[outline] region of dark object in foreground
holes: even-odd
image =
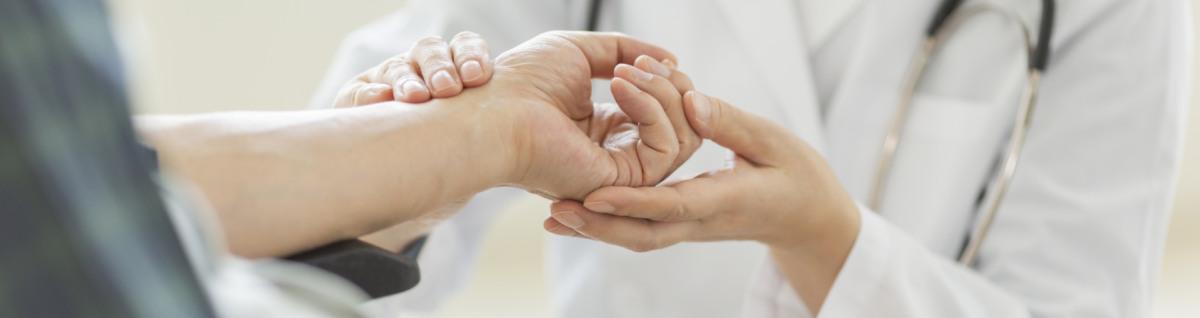
[[[319,268],[346,279],[367,293],[371,298],[375,299],[400,293],[415,287],[420,282],[420,272],[415,258],[424,242],[424,236],[405,248],[400,254],[391,252],[371,244],[356,239],[337,242],[288,257],[287,259]]]

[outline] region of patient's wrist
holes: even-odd
[[[464,129],[471,132],[469,144],[473,150],[470,154],[470,164],[461,168],[472,172],[472,177],[487,181],[488,188],[513,184],[523,157],[529,157],[528,150],[522,147],[520,135],[528,129],[527,122],[518,117],[520,113],[514,111],[514,100],[500,92],[490,89],[492,85],[471,89],[454,98],[438,100],[459,108],[455,116],[464,121]]]

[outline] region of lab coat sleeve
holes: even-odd
[[[1018,170],[973,270],[932,252],[927,247],[867,208],[860,206],[862,221],[859,236],[817,317],[1146,317],[1158,277],[1166,230],[1182,153],[1182,142],[1189,96],[1192,46],[1190,8],[1187,1],[1092,1],[1059,1],[1059,22],[1052,56]],[[809,313],[774,264],[768,260],[752,282],[747,297],[746,317],[806,317]]]
[[[329,108],[341,86],[357,75],[389,58],[408,51],[413,43],[426,36],[440,36],[448,41],[461,31],[474,31],[487,40],[493,58],[519,44],[543,32],[569,28],[582,13],[581,1],[563,0],[514,0],[506,1],[484,0],[410,0],[405,9],[395,12],[352,33],[344,41],[309,106],[314,109]],[[511,188],[497,188],[477,195],[459,214],[433,230],[419,260],[422,273],[421,284],[408,292],[375,300],[363,305],[370,310],[430,312],[436,310],[445,299],[464,286],[468,280],[481,245],[484,231],[504,205],[523,191]]]

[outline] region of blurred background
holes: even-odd
[[[231,110],[277,110],[304,109],[323,76],[342,38],[354,29],[403,7],[404,0],[357,0],[296,2],[284,0],[216,0],[194,1],[110,0],[118,29],[123,29],[121,43],[130,55],[133,96],[137,113],[189,113]],[[439,317],[553,317],[548,285],[543,274],[542,249],[546,238],[540,222],[548,215],[548,201],[530,195],[510,205],[490,230],[475,276],[465,292],[453,299]],[[1162,273],[1155,298],[1152,317],[1200,317],[1200,118],[1199,98],[1193,97],[1186,151],[1172,218]],[[424,317],[419,314],[411,314],[404,317]]]

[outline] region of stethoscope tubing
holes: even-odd
[[[895,114],[883,143],[869,205],[875,211],[880,211],[880,206],[895,155],[900,143],[900,136],[912,105],[912,100],[925,70],[936,51],[965,20],[977,14],[988,12],[998,13],[1017,24],[1021,29],[1028,54],[1028,78],[1016,116],[999,174],[992,182],[981,213],[958,260],[961,265],[972,267],[979,256],[979,250],[990,229],[1016,170],[1024,144],[1038,96],[1042,74],[1048,62],[1054,15],[1054,0],[1043,0],[1043,14],[1036,45],[1032,40],[1030,30],[1015,12],[1001,7],[985,3],[960,7],[962,0],[947,0],[940,5],[922,43],[920,50],[915,56],[904,82]]]
[[[1030,29],[1016,13],[1008,9],[985,3],[962,6],[963,0],[945,0],[939,6],[926,32],[920,50],[913,59],[908,75],[905,79],[896,112],[883,143],[869,205],[873,210],[878,212],[892,164],[916,89],[929,62],[940,45],[967,19],[979,13],[990,12],[998,13],[1017,24],[1021,29],[1028,54],[1028,78],[1018,110],[999,174],[992,183],[982,211],[958,260],[961,265],[972,267],[978,257],[978,252],[991,227],[1003,198],[1014,175],[1031,121],[1033,111],[1036,105],[1042,75],[1049,61],[1051,40],[1055,14],[1055,0],[1044,0],[1036,45],[1031,37]],[[591,0],[586,30],[596,31],[599,22],[602,0]]]

